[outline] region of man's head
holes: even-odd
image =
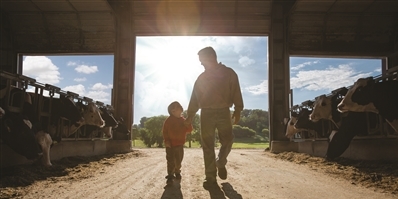
[[[168,110],[169,114],[174,116],[177,117],[181,117],[181,113],[183,112],[183,108],[179,102],[175,101],[173,102],[168,106]]]
[[[198,52],[199,58],[199,59],[201,63],[205,68],[206,70],[209,67],[219,64],[217,62],[217,56],[215,50],[211,47],[206,47],[202,49]]]

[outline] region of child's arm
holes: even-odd
[[[185,126],[186,128],[186,133],[189,134],[191,133],[193,129],[193,125],[191,124]]]
[[[167,120],[166,120],[163,125],[162,132],[164,143],[166,148],[167,146],[167,148],[171,147],[171,144],[168,132],[168,129]]]

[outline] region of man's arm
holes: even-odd
[[[198,82],[195,82],[193,90],[191,96],[187,111],[187,117],[184,123],[187,124],[191,124],[194,117],[195,117],[196,113],[199,109],[199,104],[195,91],[197,83]]]
[[[234,124],[236,124],[239,122],[240,118],[240,114],[243,109],[244,105],[243,104],[243,100],[240,87],[239,80],[237,75],[234,71],[233,73],[231,83],[231,89],[234,107],[234,112],[232,116],[232,119],[234,119]]]

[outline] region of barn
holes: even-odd
[[[17,85],[36,84],[33,80],[21,77],[23,55],[58,54],[113,54],[115,59],[114,66],[114,83],[112,102],[115,118],[124,118],[126,126],[130,127],[134,116],[133,106],[136,36],[254,36],[269,36],[269,104],[271,151],[276,153],[286,151],[296,151],[321,156],[325,153],[328,144],[326,139],[312,139],[296,142],[285,137],[284,119],[290,117],[291,106],[290,101],[289,56],[354,57],[375,57],[383,59],[382,74],[387,76],[398,64],[398,0],[376,1],[327,0],[321,1],[291,0],[282,1],[274,0],[250,0],[246,1],[232,0],[153,1],[139,0],[102,0],[80,1],[76,0],[56,1],[48,0],[28,1],[2,0],[0,4],[1,18],[0,64],[2,72],[2,81],[7,77],[16,78]],[[54,145],[51,150],[51,158],[56,159],[77,154],[94,155],[109,152],[118,152],[129,151],[131,147],[131,137],[127,135],[113,140],[68,140]],[[349,149],[343,156],[364,159],[397,159],[398,140],[393,135],[355,139]],[[1,142],[1,158],[2,166],[24,163],[26,160]],[[37,85],[38,88],[55,92],[63,92],[51,86]],[[81,98],[77,100],[89,103],[90,99]]]

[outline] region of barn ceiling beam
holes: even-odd
[[[328,23],[328,19],[330,12],[330,11],[333,7],[336,4],[337,0],[335,0],[330,6],[324,15],[323,20],[322,37],[322,39],[320,43],[322,49],[326,48],[325,47],[326,35]]]
[[[36,5],[38,4],[36,4],[31,0],[29,0],[39,12],[41,16],[43,23],[43,28],[44,28],[47,40],[47,43],[50,44],[51,44],[51,36],[48,25],[46,17],[42,10]]]
[[[79,38],[80,48],[83,48],[85,42],[84,37],[82,24],[79,12],[77,10],[72,4],[69,0],[67,0],[68,3],[70,7],[74,10],[77,17],[78,24],[79,34]]]

